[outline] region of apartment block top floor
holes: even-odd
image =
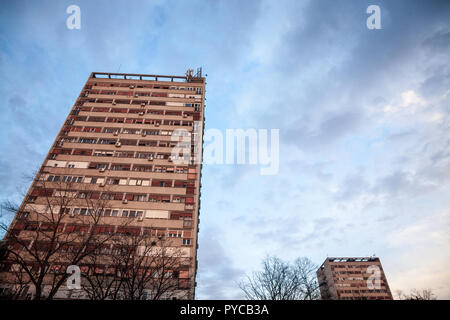
[[[382,272],[383,270],[379,257],[328,257],[322,264],[318,269],[317,272],[318,275],[321,276],[331,271],[349,268],[365,268],[376,265]],[[331,274],[328,275],[331,276]]]
[[[149,82],[182,83],[196,83],[205,84],[206,78],[202,76],[202,72],[200,67],[195,75],[192,70],[188,70],[185,76],[163,75],[138,74],[126,73],[116,73],[94,72],[91,73],[89,79],[98,79],[117,80],[133,82]]]
[[[328,257],[324,262],[321,267],[328,262],[329,263],[333,263],[337,264],[342,263],[360,263],[371,262],[380,263],[380,259],[377,257]]]

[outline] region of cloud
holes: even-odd
[[[448,262],[450,258],[448,249],[448,245],[450,238],[448,231],[450,227],[450,212],[448,208],[444,208],[428,216],[398,228],[386,236],[385,243],[396,252],[399,254],[389,255],[389,263],[387,267],[389,271],[388,277],[392,291],[399,290],[407,292],[415,288],[419,289],[426,288],[430,288],[441,299],[450,299],[450,293],[448,289],[450,286],[450,272],[448,269]]]
[[[228,255],[221,242],[221,230],[211,228],[200,234],[198,257],[200,262],[199,266],[197,282],[198,282],[197,295],[197,299],[242,299],[243,295],[237,288],[237,283],[243,275],[243,270],[233,266],[233,261]]]

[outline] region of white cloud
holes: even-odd
[[[407,90],[409,91],[402,92],[401,95],[401,101],[400,106],[405,107],[406,107],[417,104],[424,104],[424,100],[423,100],[419,97],[417,95],[414,91],[415,90]]]
[[[407,292],[414,288],[418,289],[429,288],[442,299],[450,299],[450,208],[448,207],[436,213],[422,218],[406,226],[400,227],[392,232],[387,236],[385,241],[386,245],[395,251],[400,250],[399,255],[389,255],[386,260],[386,264],[389,271],[388,279],[392,292],[399,289]]]

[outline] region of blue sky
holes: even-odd
[[[319,265],[328,256],[365,256],[375,254],[381,258],[391,289],[431,288],[441,298],[450,299],[450,132],[449,128],[450,84],[450,7],[449,1],[286,1],[62,1],[2,1],[0,5],[0,98],[2,113],[0,120],[0,199],[21,199],[19,190],[28,187],[21,178],[40,165],[90,72],[95,71],[182,75],[187,69],[201,66],[207,75],[206,128],[280,129],[280,169],[278,175],[262,176],[257,165],[205,165],[203,173],[197,297],[203,299],[243,298],[236,284],[245,273],[258,269],[261,259],[268,253],[289,260],[306,255]],[[81,30],[66,29],[66,8],[73,3],[81,7]],[[381,30],[368,30],[366,9],[371,3],[381,7]]]

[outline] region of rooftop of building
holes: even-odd
[[[326,259],[326,261],[333,262],[362,262],[375,261],[379,261],[379,258],[377,257],[372,256],[370,257],[330,257]]]
[[[327,262],[343,263],[348,262],[380,262],[380,258],[373,256],[369,257],[327,257],[320,267],[319,266],[319,270],[324,268],[324,264]]]
[[[143,81],[157,81],[180,82],[204,82],[205,78],[202,75],[202,68],[198,68],[195,74],[193,69],[187,69],[185,76],[167,75],[141,74],[127,73],[121,73],[99,72],[92,72],[89,78],[106,79],[126,80]]]

